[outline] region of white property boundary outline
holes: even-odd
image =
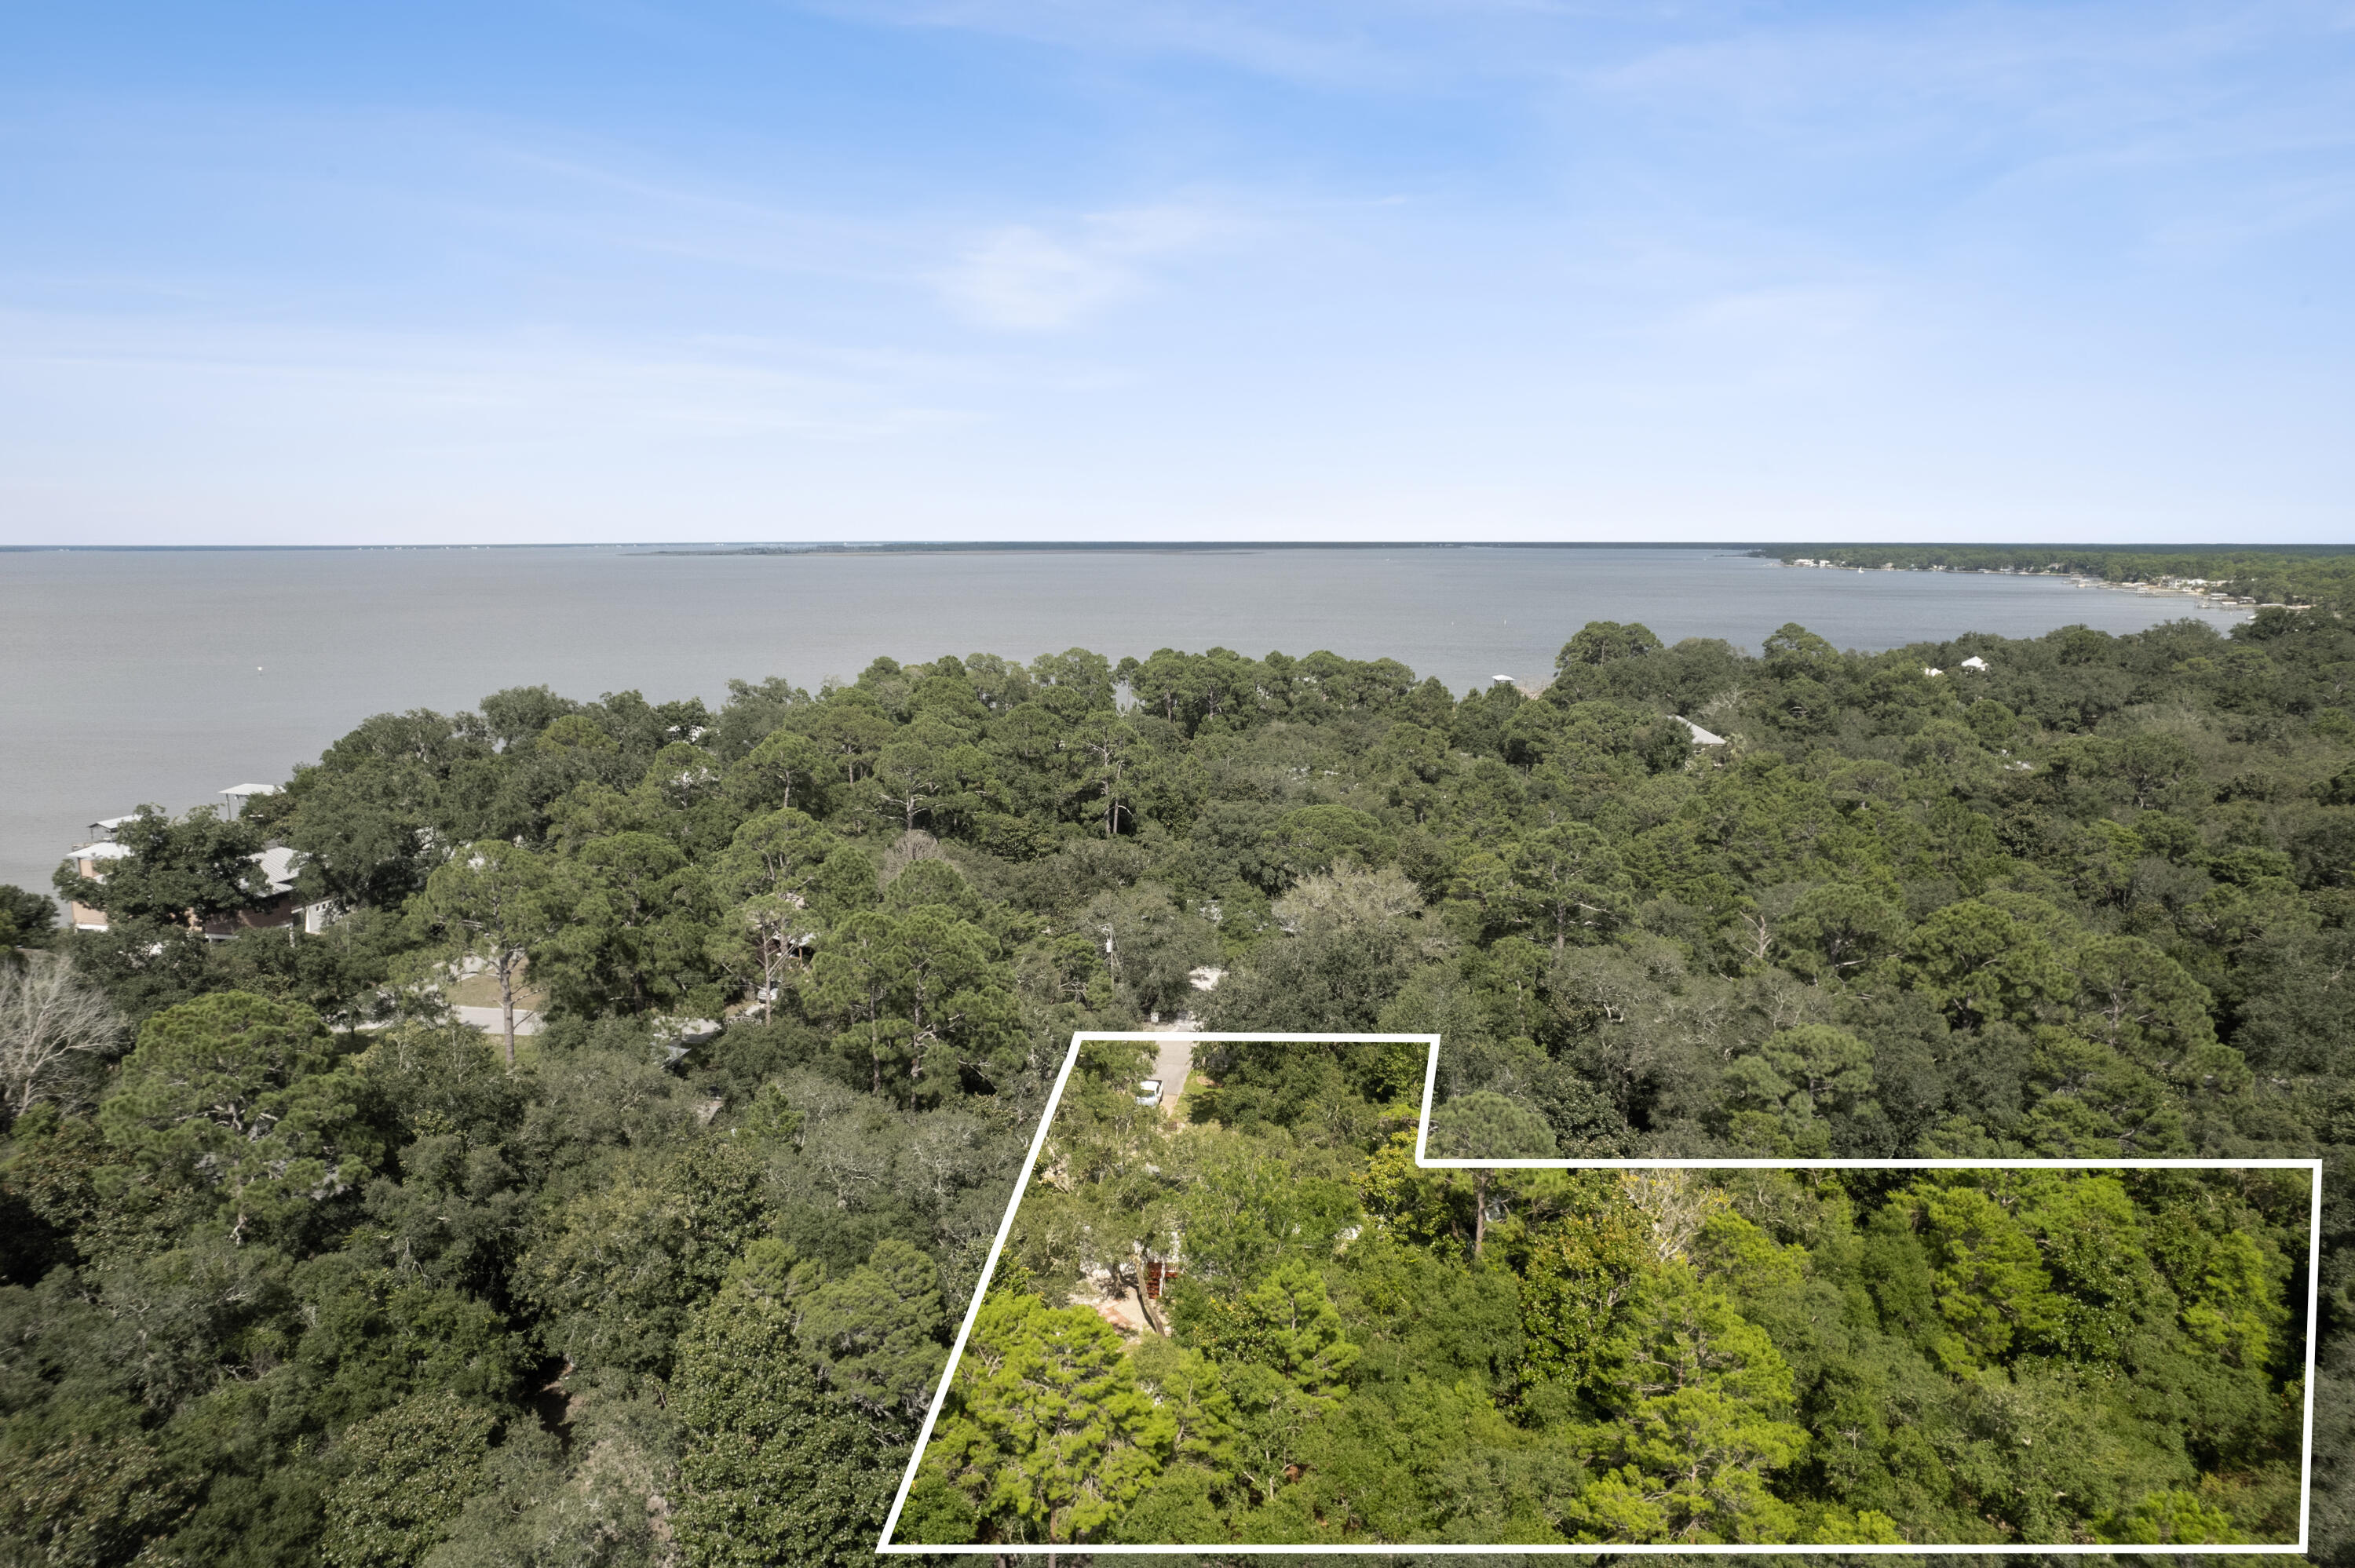
[[[1071,1552],[1099,1555],[2211,1555],[2303,1554],[2307,1551],[2311,1499],[2323,1162],[2319,1159],[2162,1160],[1518,1159],[1487,1160],[1433,1159],[1425,1155],[1442,1037],[1433,1034],[1136,1032],[1075,1032],[978,1279],[877,1543],[878,1554],[1034,1556]],[[2158,1170],[2303,1170],[2310,1176],[2310,1219],[2298,1535],[2295,1543],[2239,1545],[1859,1544],[1812,1546],[1709,1544],[1189,1544],[1184,1545],[975,1543],[939,1545],[893,1542],[892,1537],[1011,1228],[1083,1044],[1091,1041],[1426,1044],[1429,1052],[1414,1152],[1415,1165],[1426,1169],[1670,1169],[1978,1170],[1990,1169]]]

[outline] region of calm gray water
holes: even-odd
[[[500,687],[544,683],[578,698],[634,687],[656,701],[698,694],[717,704],[730,677],[851,678],[879,653],[906,662],[982,651],[1022,659],[1081,645],[1114,657],[1167,647],[1394,657],[1460,691],[1500,674],[1540,683],[1566,637],[1588,620],[1641,620],[1667,640],[1716,635],[1753,650],[1773,629],[1795,620],[1845,648],[1879,649],[1977,630],[2021,637],[2079,622],[2118,632],[2194,613],[2222,626],[2238,616],[2194,610],[2190,603],[2019,577],[1805,570],[1703,550],[1625,548],[744,556],[667,556],[583,548],[0,554],[0,882],[47,890],[50,872],[87,822],[152,802],[175,810],[211,802],[229,784],[278,781],[366,715],[394,708],[462,709]]]

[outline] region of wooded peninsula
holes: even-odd
[[[2294,1539],[2307,1338],[2318,1342],[2312,1554],[2355,1562],[2349,980],[2355,971],[2355,634],[2324,577],[2222,636],[2201,622],[1843,652],[1794,624],[1749,652],[1600,620],[1570,634],[1549,686],[1455,694],[1393,661],[1226,652],[877,660],[851,683],[734,682],[724,705],[507,689],[466,712],[377,715],[240,815],[134,818],[100,879],[60,874],[106,928],[60,931],[47,895],[0,895],[0,1539],[9,1563],[367,1565],[841,1563],[868,1558],[1075,1030],[1429,1032],[1446,1041],[1434,1148],[1659,1156],[2324,1159],[2320,1317],[2309,1324],[2303,1174],[1777,1171],[1670,1179],[1417,1170],[1407,1151],[1423,1064],[1377,1051],[1204,1050],[1176,1108],[1138,1104],[1143,1056],[1092,1054],[965,1353],[984,1386],[952,1396],[901,1533],[968,1542],[1496,1541],[2200,1544]],[[1110,1322],[1089,1295],[1177,1224],[1185,1258],[1141,1332]],[[333,918],[208,940],[206,921],[252,905],[266,845],[293,852],[297,896]]]

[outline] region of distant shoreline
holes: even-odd
[[[0,555],[196,553],[445,553],[540,550],[598,551],[666,556],[985,555],[1038,554],[1250,555],[1284,551],[1526,550],[1648,550],[1732,553],[1746,557],[1779,559],[1796,546],[1749,541],[1669,541],[1627,539],[1564,541],[1482,540],[1324,541],[1305,540],[1076,541],[1061,540],[840,542],[821,544],[716,541],[706,543],[666,541],[294,545],[289,544],[0,545]],[[1864,541],[1838,547],[1853,550],[1954,548],[2161,553],[2177,556],[2217,552],[2328,556],[2355,552],[2355,545],[2053,544],[2028,541],[1964,546],[1946,544],[1906,545]]]
[[[2108,580],[2078,572],[2035,571],[1993,567],[1902,566],[1859,567],[1785,559],[1776,563],[1785,568],[1864,575],[1888,572],[1946,576],[1983,576],[2044,580],[2075,588],[2129,592],[2143,597],[2186,597],[2200,607],[2222,612],[2254,614],[2262,605],[2254,599],[2206,591],[2199,588],[2132,579]],[[2299,603],[2287,608],[2302,609],[2311,607]]]
[[[1313,550],[1347,551],[1532,549],[1543,550],[1628,549],[1734,552],[1746,556],[1766,555],[1767,549],[1743,541],[1478,541],[1447,540],[1390,541],[1238,540],[1215,541],[899,541],[830,544],[629,542],[368,545],[0,545],[0,554],[261,553],[450,553],[533,550],[603,551],[645,556],[866,556],[1024,554],[1148,554],[1241,555]]]
[[[1704,551],[1733,550],[1746,556],[1761,554],[1755,549],[1731,543],[1617,541],[1540,542],[1501,541],[1385,541],[1365,542],[1295,541],[1003,541],[812,546],[747,545],[703,547],[677,546],[638,551],[646,555],[735,556],[1072,554],[1240,556],[1290,551],[1372,551],[1528,549],[1644,549]]]

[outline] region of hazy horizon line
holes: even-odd
[[[2262,553],[2337,555],[2355,553],[2355,544],[2285,542],[2081,542],[2030,540],[930,540],[917,539],[815,544],[757,540],[549,541],[314,544],[0,544],[0,554],[208,552],[212,553],[602,550],[677,556],[1059,553],[1258,553],[1297,550],[1510,549],[1649,549],[1688,551],[1735,549],[1755,554],[1802,547],[2068,551],[2162,554]]]

